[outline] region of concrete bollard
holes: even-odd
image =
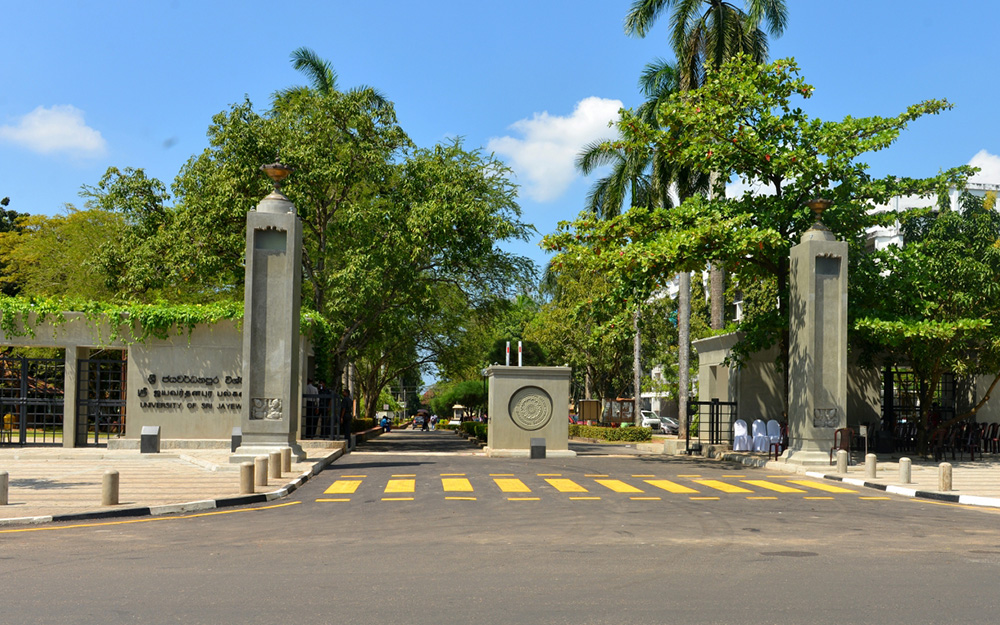
[[[291,447],[286,447],[281,449],[281,453],[282,471],[285,473],[291,473]]]
[[[101,501],[104,506],[118,505],[119,501],[119,472],[115,470],[108,470],[103,474],[102,485],[102,490]]]
[[[837,450],[837,473],[842,474],[846,474],[848,470],[848,452],[845,450]]]
[[[248,461],[240,464],[240,494],[254,494],[254,464]]]
[[[9,492],[9,479],[8,472],[4,471],[0,471],[0,506],[8,505],[9,499],[8,500]]]
[[[944,462],[939,465],[939,491],[952,491],[952,464]]]
[[[877,455],[869,453],[865,457],[865,475],[867,479],[875,479],[877,470]]]
[[[269,477],[277,479],[281,479],[281,455],[280,451],[274,451],[269,454]]]
[[[899,460],[899,481],[903,484],[911,484],[911,459],[904,457]]]
[[[268,482],[268,456],[258,456],[254,458],[254,470],[255,486],[267,486]]]

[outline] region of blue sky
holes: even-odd
[[[419,146],[427,146],[462,135],[467,147],[494,151],[516,170],[524,219],[544,234],[579,212],[592,179],[583,179],[572,168],[573,157],[585,143],[611,133],[606,124],[620,105],[634,107],[642,100],[635,85],[642,67],[656,56],[670,57],[665,17],[645,40],[625,36],[621,24],[632,0],[385,1],[381,0],[302,3],[222,2],[58,2],[38,1],[7,4],[4,9],[4,61],[0,66],[0,197],[11,196],[10,208],[26,213],[58,214],[66,203],[80,204],[79,187],[97,182],[108,166],[143,168],[169,185],[187,158],[204,150],[210,117],[247,96],[263,111],[273,91],[306,82],[290,65],[289,53],[306,45],[334,64],[342,88],[365,84],[378,87],[395,103],[401,124]],[[982,181],[1000,183],[1000,139],[996,118],[997,82],[993,75],[1000,62],[995,30],[1000,20],[1000,3],[990,0],[957,0],[951,4],[925,0],[788,0],[789,22],[785,36],[771,41],[771,58],[795,56],[816,93],[805,109],[820,118],[898,114],[908,105],[929,98],[947,98],[955,110],[917,121],[893,148],[868,158],[873,174],[930,175],[943,168],[968,163],[984,165]],[[536,240],[512,250],[545,262]]]

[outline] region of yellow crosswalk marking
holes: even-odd
[[[741,480],[742,482],[765,489],[783,493],[803,493],[807,491],[763,480]]]
[[[594,496],[570,496],[569,499],[572,500],[600,500],[601,498],[602,497]]]
[[[699,479],[694,481],[705,486],[728,493],[752,493],[753,491],[741,487],[717,480],[705,479]]]
[[[596,478],[603,478],[610,477],[606,474],[585,474],[585,477]]]
[[[554,479],[550,478],[545,480],[548,483],[560,492],[566,492],[585,493],[589,492],[585,487],[569,479]]]
[[[506,499],[509,501],[538,501],[541,499],[537,497],[510,497]]]
[[[383,501],[412,501],[415,499],[412,497],[385,497],[380,499]]]
[[[439,475],[441,475],[441,477],[458,476],[464,476],[467,474],[463,473],[444,473]]]
[[[414,474],[394,474],[390,477],[396,478],[400,478],[415,477],[417,476]]]
[[[656,475],[646,474],[634,474],[630,476],[633,478],[654,478],[655,476]]]
[[[495,482],[502,492],[523,493],[531,492],[530,488],[519,479],[513,478],[494,478]]]
[[[716,500],[720,500],[720,497],[708,497],[700,496],[698,497],[690,497],[689,499],[693,501],[706,501],[710,500],[714,501]]]
[[[815,481],[807,480],[789,480],[790,483],[808,487],[827,492],[836,493],[856,493],[859,491],[831,485]]]
[[[354,494],[361,483],[361,480],[335,480],[333,484],[324,491],[324,494]]]
[[[654,500],[658,501],[661,500],[661,497],[657,497],[653,496],[655,497],[630,497],[630,500],[640,500],[638,501]]]
[[[622,481],[613,479],[597,479],[596,482],[615,492],[622,493],[644,493],[641,489],[637,488]]]
[[[749,496],[745,499],[752,500],[777,500],[778,498],[774,496]]]
[[[445,499],[448,500],[455,500],[472,501],[476,501],[477,499],[476,497],[472,497],[450,496],[446,496]]]
[[[699,474],[680,474],[676,477],[683,478],[699,478],[702,476]]]
[[[658,479],[654,480],[645,480],[645,482],[657,488],[673,493],[698,493],[699,491],[665,479]]]
[[[465,478],[442,478],[442,484],[444,492],[471,492],[474,490],[469,480]]]
[[[833,497],[825,496],[808,496],[803,498],[803,499],[808,500],[831,500],[835,499]]]
[[[539,477],[561,477],[562,475],[563,474],[551,473],[541,473],[536,475]]]
[[[411,479],[390,479],[387,484],[384,491],[386,493],[413,493],[415,490],[415,480]]]

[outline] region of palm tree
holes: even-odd
[[[685,90],[697,88],[704,83],[706,69],[719,67],[725,60],[743,52],[758,63],[766,60],[768,51],[767,36],[760,27],[762,21],[766,23],[768,32],[776,37],[781,35],[787,23],[787,12],[784,0],[746,0],[746,11],[725,0],[635,0],[625,20],[625,33],[644,38],[659,17],[670,7],[674,9],[671,19],[671,43],[681,68],[678,85]],[[711,268],[712,329],[721,329],[724,325],[724,267],[714,262]]]
[[[324,97],[339,93],[338,82],[338,76],[330,62],[320,57],[311,49],[302,46],[290,53],[293,68],[304,73],[311,81],[311,87],[297,86],[283,89],[275,93],[273,99],[276,107],[296,97],[310,94],[317,94]],[[384,94],[377,89],[365,85],[361,85],[348,90],[349,94],[361,96],[365,105],[373,109],[378,109],[388,105],[389,101]]]

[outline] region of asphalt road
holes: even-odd
[[[999,512],[909,499],[833,483],[687,458],[583,456],[565,460],[500,460],[467,455],[471,448],[447,433],[399,432],[344,458],[288,498],[257,507],[195,515],[72,527],[55,525],[28,531],[0,531],[0,623],[275,623],[280,622],[419,623],[995,623],[1000,552]]]

